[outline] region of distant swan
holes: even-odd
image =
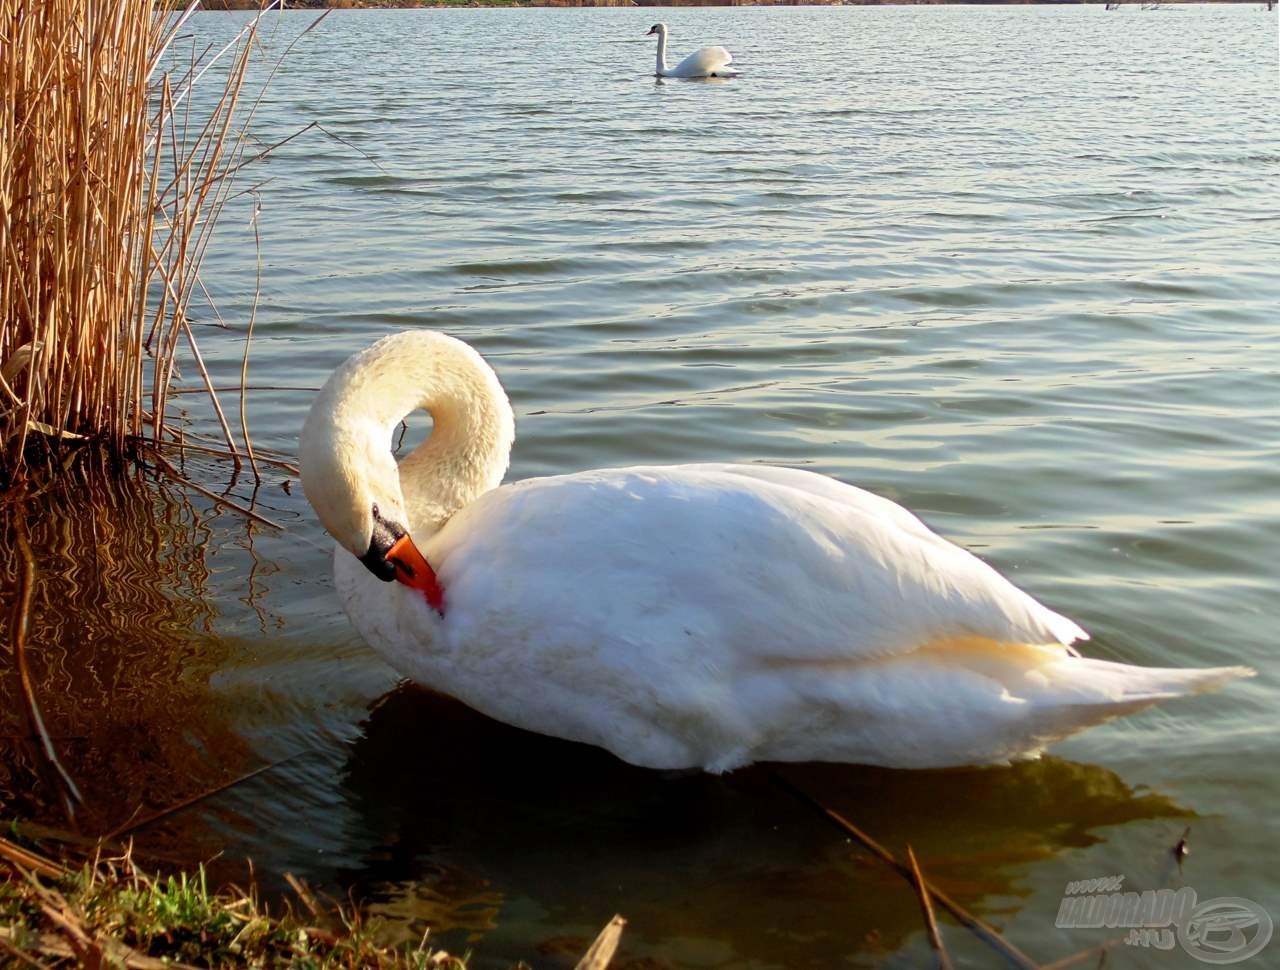
[[[666,45],[668,30],[666,23],[659,23],[652,26],[645,36],[658,34],[655,74],[662,77],[685,78],[734,77],[738,75],[737,70],[727,67],[733,59],[731,54],[722,46],[705,47],[688,56],[673,68],[668,68],[666,62]]]
[[[1082,658],[1069,646],[1088,634],[1008,582],[990,566],[935,534],[906,509],[882,497],[815,473],[760,465],[704,464],[595,470],[501,485],[514,439],[514,415],[496,374],[473,348],[440,332],[408,331],[385,337],[341,365],[318,393],[301,434],[299,454],[306,496],[338,545],[334,565],[337,592],[358,631],[396,670],[501,721],[540,733],[601,746],[635,766],[720,772],[756,761],[835,761],[918,768],[994,763],[1036,756],[1044,745],[1094,724],[1252,673],[1246,668],[1160,669]],[[420,408],[433,417],[430,437],[397,465],[388,445],[401,419]]]

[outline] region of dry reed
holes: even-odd
[[[18,479],[39,455],[56,468],[73,446],[96,441],[122,457],[137,453],[137,445],[177,435],[166,423],[166,405],[180,356],[185,354],[202,377],[232,456],[238,452],[186,317],[214,223],[231,190],[227,173],[237,166],[243,142],[233,122],[253,47],[256,18],[228,46],[178,61],[171,51],[197,4],[179,8],[167,3],[87,3],[82,0],[0,0],[0,373],[0,485]],[[192,108],[194,88],[216,63],[219,88],[199,113]]]

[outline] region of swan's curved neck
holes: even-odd
[[[399,487],[409,521],[405,524],[421,543],[478,495],[499,485],[506,470],[514,437],[514,421],[510,405],[495,373],[471,347],[442,333],[411,331],[385,338],[343,364],[322,391],[332,428],[330,440],[335,451],[354,450],[357,455],[389,446],[401,420],[418,409],[429,411],[434,426],[429,437],[399,464]]]
[[[655,74],[660,75],[665,75],[667,71],[666,56],[666,49],[667,35],[665,30],[657,32],[657,45]]]

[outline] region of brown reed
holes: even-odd
[[[170,52],[197,4],[85,2],[81,0],[0,0],[0,486],[20,479],[40,455],[51,469],[64,464],[68,452],[92,441],[123,457],[137,454],[137,446],[173,435],[165,409],[180,355],[200,373],[233,457],[238,453],[186,317],[206,245],[231,188],[227,174],[238,162],[242,141],[233,123],[252,51],[256,19],[227,47],[178,61]],[[194,88],[216,62],[216,96],[198,99],[211,108],[192,109]]]

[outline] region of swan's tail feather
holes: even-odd
[[[807,672],[802,681],[793,670],[793,684],[826,733],[775,739],[765,751],[754,753],[754,760],[828,760],[920,768],[1000,763],[1037,758],[1045,747],[1081,731],[1174,698],[1215,690],[1235,679],[1254,676],[1254,670],[1241,666],[1194,669],[1146,668],[1066,654],[1061,645],[1039,646],[971,640],[855,668],[847,679],[826,668]]]
[[[1145,705],[1172,698],[1216,690],[1232,680],[1254,676],[1256,672],[1251,668],[1243,666],[1180,669],[1139,667],[1115,662],[1081,657],[1069,657],[1044,665],[1040,670],[1047,680],[1046,689],[1062,693],[1060,704]]]
[[[1085,729],[1144,709],[1167,700],[1216,690],[1233,680],[1255,676],[1256,671],[1244,666],[1190,669],[1139,667],[1088,658],[1071,657],[1043,666],[1039,672],[1047,678],[1042,690],[1027,695],[1035,747],[1024,756],[1036,757],[1043,746]]]

